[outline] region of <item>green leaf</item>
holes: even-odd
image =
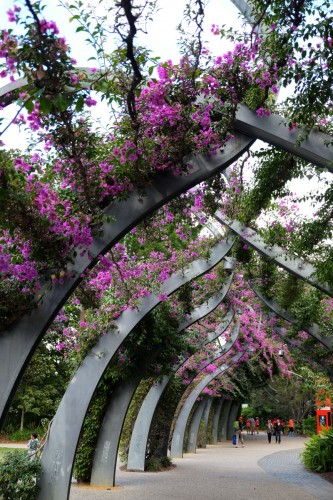
[[[84,106],[84,97],[82,96],[80,96],[77,101],[76,104],[76,110],[77,112],[81,112]]]
[[[27,109],[28,113],[32,113],[34,109],[34,104],[32,100],[30,98],[25,104],[25,108]]]
[[[51,101],[42,96],[41,95],[40,102],[39,100],[40,105],[39,109],[44,113],[47,114],[51,112],[53,106]]]
[[[52,102],[57,109],[62,112],[66,110],[68,106],[68,101],[60,94],[58,94],[52,101]]]

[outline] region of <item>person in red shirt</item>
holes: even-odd
[[[259,417],[256,417],[255,420],[255,430],[258,435],[259,433],[259,426],[260,424]]]

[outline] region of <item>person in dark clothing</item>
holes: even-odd
[[[276,439],[276,443],[281,443],[281,435],[283,428],[280,419],[277,419],[277,420],[274,426],[274,430]]]

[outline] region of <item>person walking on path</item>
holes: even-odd
[[[292,418],[290,416],[288,424],[289,428],[289,434],[292,438],[293,437],[295,436],[294,431],[294,423]]]
[[[251,422],[249,418],[248,417],[246,421],[246,425],[247,435],[249,435],[250,434]]]
[[[250,427],[251,435],[253,435],[255,430],[255,419],[252,417],[250,417]]]
[[[256,417],[255,420],[255,430],[258,435],[259,433],[259,426],[260,424],[259,417]]]
[[[268,443],[271,443],[271,439],[272,435],[274,432],[274,430],[272,422],[270,419],[268,419],[266,427],[266,430],[268,439]]]
[[[242,417],[240,417],[234,422],[233,426],[236,436],[236,443],[235,447],[238,448],[239,440],[241,441],[242,447],[244,447],[245,446],[243,437],[242,432],[243,428]]]
[[[281,443],[281,439],[282,425],[280,419],[278,418],[274,427],[275,436],[276,440],[276,443]]]

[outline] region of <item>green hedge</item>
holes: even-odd
[[[35,500],[38,492],[38,485],[37,483],[41,469],[40,459],[30,459],[26,453],[17,450],[6,453],[0,463],[0,496],[2,495],[3,500]]]

